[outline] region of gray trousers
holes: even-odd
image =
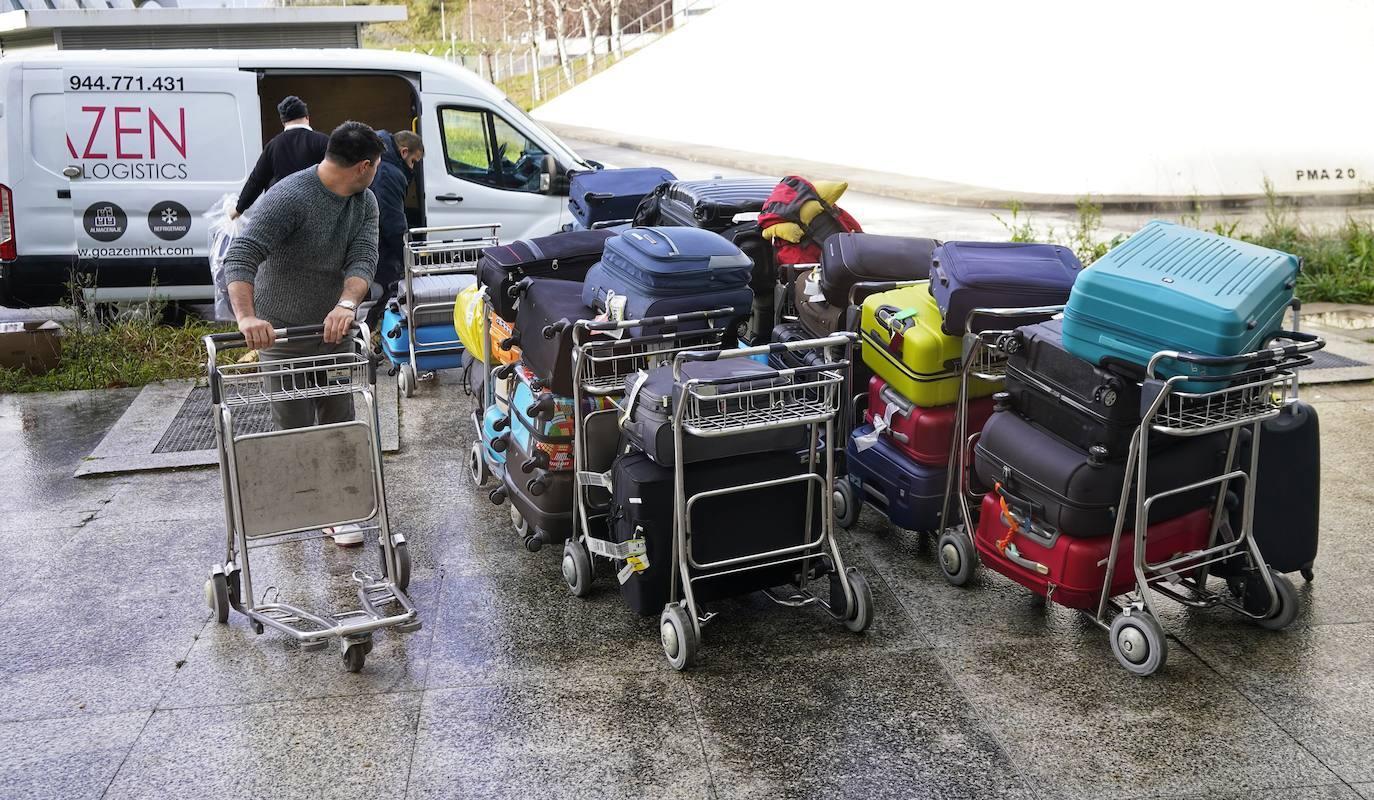
[[[272,402],[271,409],[276,429],[281,430],[350,421],[354,419],[353,397],[350,393],[325,397]],[[341,343],[329,345],[318,339],[280,343],[259,352],[260,362],[346,352],[352,347],[352,340],[346,337]],[[279,391],[283,388],[305,388],[314,386],[326,378],[322,372],[295,374],[269,380],[272,391]]]

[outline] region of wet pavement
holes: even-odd
[[[1164,607],[1171,648],[1165,672],[1142,680],[1116,666],[1104,634],[1078,614],[1046,604],[986,570],[965,590],[944,584],[927,538],[893,529],[870,509],[841,544],[873,585],[878,615],[866,635],[853,635],[814,609],[783,609],[758,596],[718,604],[695,671],[675,674],[662,656],[655,622],[626,612],[605,569],[589,599],[572,598],[560,582],[558,550],[526,553],[507,518],[467,477],[468,398],[445,376],[401,408],[402,451],[386,459],[390,514],[414,552],[412,594],[426,624],[415,634],[380,634],[361,674],[345,673],[335,648],[308,653],[274,635],[255,636],[240,615],[218,626],[204,605],[201,582],[220,549],[223,526],[217,472],[205,469],[77,480],[70,475],[137,395],[137,390],[0,397],[0,795],[5,798],[334,797],[1033,798],[1374,798],[1374,566],[1364,516],[1374,503],[1365,475],[1374,439],[1374,385],[1324,385],[1307,393],[1321,411],[1325,451],[1322,551],[1297,624],[1286,633],[1269,633],[1227,614]],[[255,552],[255,585],[315,609],[347,606],[351,569],[372,567],[372,549],[347,552],[317,541]]]

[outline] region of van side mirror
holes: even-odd
[[[566,173],[553,156],[545,155],[543,162],[543,168],[540,179],[540,193],[552,195],[567,195],[569,183]]]

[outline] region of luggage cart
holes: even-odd
[[[574,382],[574,503],[573,536],[565,543],[561,572],[573,596],[584,597],[590,593],[594,572],[593,561],[597,556],[619,563],[633,560],[643,569],[645,554],[643,540],[618,544],[594,534],[606,528],[611,482],[605,454],[592,452],[592,447],[601,438],[588,433],[602,425],[618,426],[619,407],[589,409],[588,398],[623,398],[628,380],[639,372],[670,364],[679,352],[720,347],[727,329],[709,324],[711,320],[729,320],[735,313],[727,307],[715,310],[628,321],[577,321],[573,336]],[[620,336],[630,328],[667,325],[677,326],[698,321],[709,323],[705,329],[624,339]]]
[[[660,634],[664,651],[674,669],[683,670],[692,664],[700,642],[702,626],[714,618],[696,602],[694,584],[731,574],[790,564],[799,565],[796,590],[786,598],[766,590],[768,597],[781,605],[796,607],[818,604],[853,632],[863,632],[872,620],[873,602],[869,584],[857,569],[846,567],[833,535],[832,487],[836,473],[833,445],[856,335],[842,332],[827,338],[733,350],[681,352],[674,359],[674,379],[681,387],[682,402],[673,404],[675,505],[674,552],[669,602],[660,616]],[[807,506],[803,544],[700,564],[692,555],[692,509],[696,502],[712,496],[753,490],[796,482],[807,482]],[[806,472],[793,476],[718,489],[687,496],[685,484],[684,436],[721,437],[770,428],[804,426],[810,430]],[[744,357],[787,349],[824,349],[826,364],[777,370],[776,375],[792,377],[791,383],[763,388],[719,391],[720,381],[681,378],[681,367],[688,361]],[[806,584],[825,574],[831,579],[829,601],[811,593]]]
[[[1262,425],[1297,399],[1297,369],[1313,362],[1308,354],[1324,348],[1324,341],[1316,335],[1287,331],[1277,334],[1260,350],[1231,357],[1219,357],[1161,350],[1150,359],[1142,387],[1143,419],[1132,440],[1118,508],[1126,508],[1134,491],[1135,520],[1132,559],[1136,584],[1123,607],[1112,600],[1112,576],[1120,553],[1125,514],[1117,514],[1102,593],[1093,621],[1108,632],[1111,648],[1119,663],[1134,675],[1150,675],[1165,665],[1168,645],[1155,608],[1155,593],[1194,608],[1226,607],[1266,629],[1280,630],[1292,624],[1301,602],[1290,579],[1268,567],[1252,533]],[[1210,486],[1218,487],[1207,548],[1152,562],[1145,557],[1150,507],[1164,498]],[[1192,437],[1230,431],[1225,470],[1221,475],[1150,496],[1146,490],[1152,435]],[[1187,372],[1190,367],[1245,367],[1237,373],[1211,379],[1194,375],[1165,375],[1159,367],[1169,362]],[[1226,504],[1238,499],[1229,491],[1234,481],[1241,481],[1239,530],[1231,530]],[[1236,465],[1241,430],[1248,428],[1252,437],[1248,470]],[[1210,591],[1206,582],[1213,567],[1224,569],[1229,595]],[[1180,383],[1217,383],[1218,389],[1181,391]]]
[[[326,646],[329,639],[339,639],[345,666],[351,672],[359,671],[372,647],[372,632],[388,627],[408,632],[420,628],[418,613],[405,591],[410,577],[410,561],[404,537],[389,530],[375,392],[376,367],[367,327],[360,323],[349,336],[347,348],[336,353],[263,362],[216,365],[220,350],[247,346],[241,333],[206,335],[207,366],[224,501],[226,533],[224,558],[212,566],[205,588],[207,602],[219,623],[227,623],[231,609],[248,617],[255,634],[270,628],[297,640],[305,650]],[[273,602],[254,594],[249,552],[258,548],[325,537],[322,527],[356,523],[377,532],[381,561],[378,577],[355,569],[359,609],[320,616],[282,602]],[[360,401],[364,412],[354,421],[261,433],[236,433],[234,416],[252,405],[332,396]],[[277,343],[321,339],[323,325],[276,330]]]
[[[961,372],[945,494],[939,519],[941,530],[937,545],[938,560],[945,579],[952,585],[963,586],[971,580],[977,565],[977,555],[974,539],[976,523],[972,510],[983,496],[969,480],[969,456],[979,435],[968,433],[968,405],[971,379],[1000,382],[1005,378],[1007,350],[1002,346],[1013,339],[1014,327],[983,330],[974,323],[982,319],[992,326],[999,320],[1017,319],[1022,326],[1027,318],[1049,318],[1063,310],[1063,306],[1040,306],[1011,309],[983,308],[971,310],[965,320],[960,363]],[[950,517],[953,509],[958,511],[958,519]]]
[[[424,313],[446,315],[444,319],[451,319],[455,305],[455,299],[424,301],[427,290],[438,289],[453,279],[449,276],[475,276],[481,251],[499,243],[500,223],[484,224],[415,228],[406,231],[403,250],[404,264],[403,289],[399,297],[392,300],[388,310],[400,318],[399,324],[388,326],[383,334],[389,339],[398,339],[404,331],[406,339],[404,352],[394,352],[388,347],[388,357],[393,363],[391,374],[399,373],[398,385],[404,397],[413,397],[422,375],[432,375],[434,370],[447,367],[446,362],[460,357],[464,348],[457,337],[421,340],[418,321]]]

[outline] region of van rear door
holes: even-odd
[[[21,258],[28,260],[41,259],[61,273],[53,278],[55,284],[66,280],[76,249],[70,220],[72,213],[69,180],[62,172],[70,162],[58,130],[64,115],[64,89],[62,69],[27,67],[22,69],[23,93],[23,162],[17,170],[12,156],[11,164],[17,235]]]
[[[119,286],[119,262],[158,264],[158,260],[208,256],[206,211],[226,193],[238,193],[249,169],[247,152],[255,154],[261,135],[255,73],[226,68],[183,68],[139,69],[95,65],[63,68],[67,166],[78,255],[99,263],[102,284]]]

